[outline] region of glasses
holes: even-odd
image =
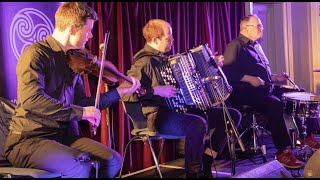
[[[259,25],[245,25],[248,26],[253,26],[258,28],[261,29],[263,28],[263,25],[261,24],[257,24]]]

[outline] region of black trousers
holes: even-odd
[[[230,102],[232,106],[236,107],[240,105],[247,105],[252,107],[265,116],[271,132],[273,141],[276,148],[280,151],[284,150],[286,147],[291,145],[291,140],[288,129],[287,129],[285,120],[283,116],[284,111],[283,110],[283,104],[280,98],[272,94],[268,93],[269,92],[262,88],[239,88],[235,87],[229,99],[229,104]]]
[[[205,147],[213,150],[219,153],[217,154],[220,154],[223,150],[228,141],[227,137],[227,133],[231,131],[228,130],[233,130],[231,126],[226,126],[227,121],[232,121],[233,124],[236,131],[237,131],[237,129],[240,124],[242,117],[241,113],[236,109],[234,108],[228,108],[216,107],[218,108],[213,108],[209,110],[204,113],[200,113],[207,121],[208,125],[209,133],[212,128],[213,132],[209,138],[209,141],[206,141],[206,143]],[[229,133],[229,135],[235,135],[230,133]]]
[[[185,169],[187,173],[199,173],[201,170],[202,160],[202,156],[204,151],[205,143],[205,137],[208,128],[207,123],[205,119],[198,115],[187,113],[180,113],[172,111],[166,108],[160,108],[157,113],[155,120],[155,126],[157,131],[162,134],[168,135],[181,136],[185,136]]]
[[[82,137],[72,137],[64,135],[47,136],[43,134],[35,137],[25,138],[23,133],[13,132],[11,130],[6,141],[6,158],[16,167],[24,167],[40,169],[61,174],[63,178],[88,178],[92,169],[90,161],[87,161],[88,157],[92,160],[100,161],[99,177],[103,177],[112,178],[117,174],[121,166],[122,158],[119,153],[98,142],[88,138]]]
[[[220,108],[214,108],[209,110],[205,112],[195,110],[188,113],[182,113],[174,112],[165,108],[160,108],[158,112],[155,120],[155,124],[156,128],[159,133],[164,134],[180,136],[185,136],[185,167],[187,172],[192,173],[197,173],[201,170],[202,158],[203,152],[206,147],[211,148],[215,151],[219,153],[222,151],[227,142],[226,128],[225,124],[225,120],[231,120],[225,116],[224,111],[227,109]],[[240,112],[233,108],[228,108],[229,115],[234,123],[236,129],[240,123],[241,117]],[[210,138],[211,143],[209,142],[205,142],[205,137],[208,131],[208,130],[215,128]]]

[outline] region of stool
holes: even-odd
[[[249,149],[254,153],[260,152],[262,154],[263,162],[267,162],[266,153],[266,145],[261,144],[261,143],[259,140],[259,138],[263,138],[260,136],[264,134],[262,133],[268,133],[266,134],[271,135],[265,128],[259,125],[258,126],[257,120],[256,118],[259,113],[253,108],[250,106],[246,105],[242,105],[236,108],[242,113],[242,114],[244,118],[243,119],[246,117],[248,117],[248,114],[251,114],[250,120],[251,118],[252,120],[249,126],[245,128],[245,129],[240,135],[240,139],[246,132],[251,131],[252,131],[252,136],[253,143],[251,147]]]

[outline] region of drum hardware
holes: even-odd
[[[299,148],[297,152],[295,152],[295,156],[296,155],[298,159],[300,159],[304,161],[306,161],[312,156],[315,151],[315,150],[306,144],[306,139],[307,133],[306,131],[307,127],[305,123],[307,118],[303,117],[298,118],[301,120],[302,133],[301,133],[303,136],[303,142]]]
[[[216,77],[209,77],[205,78],[205,82],[208,83],[210,80],[213,84],[214,89],[215,88],[217,92],[217,96],[219,96],[221,101],[220,102],[222,106],[224,114],[224,118],[226,131],[228,147],[231,160],[231,168],[232,170],[231,175],[235,175],[235,162],[236,158],[235,149],[236,141],[238,141],[238,143],[243,153],[244,151],[245,153],[246,149],[241,139],[241,137],[238,132],[237,128],[234,123],[229,113],[228,108],[225,103],[225,101],[223,98],[223,94],[221,91],[219,83],[217,80],[219,79],[223,79],[223,78],[219,76],[214,76]],[[264,151],[262,152],[266,152],[265,148],[263,149]]]
[[[297,134],[302,135],[303,137],[303,142],[296,153],[295,153],[299,160],[307,161],[315,151],[311,148],[311,147],[306,144],[307,129],[306,122],[307,118],[319,118],[319,112],[320,106],[318,101],[313,101],[311,100],[314,95],[315,94],[303,92],[290,92],[288,93],[284,93],[282,97],[282,99],[284,103],[284,112],[290,114],[291,114],[292,119],[297,130]],[[299,129],[295,121],[295,117],[299,119],[301,122],[301,132],[299,132]],[[292,142],[296,143],[297,141]],[[295,148],[295,144],[293,145]]]
[[[292,120],[293,124],[294,127],[289,127],[289,130],[292,140],[291,142],[292,144],[291,148],[294,149],[295,149],[297,144],[301,144],[301,142],[298,138],[298,136],[300,133],[299,129],[294,116],[291,114],[292,115],[286,114],[284,114],[284,118],[286,119],[288,118],[285,118],[289,116]]]
[[[316,95],[311,93],[303,92],[287,92],[282,95],[282,101],[284,105],[284,112],[290,114],[291,114],[295,117],[315,118],[319,118],[320,116],[320,102],[318,101],[313,100],[313,99]]]

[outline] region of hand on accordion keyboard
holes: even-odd
[[[154,95],[159,95],[159,96],[167,98],[171,98],[171,97],[175,96],[177,90],[174,86],[168,85],[159,85],[154,87],[153,86],[154,91]]]

